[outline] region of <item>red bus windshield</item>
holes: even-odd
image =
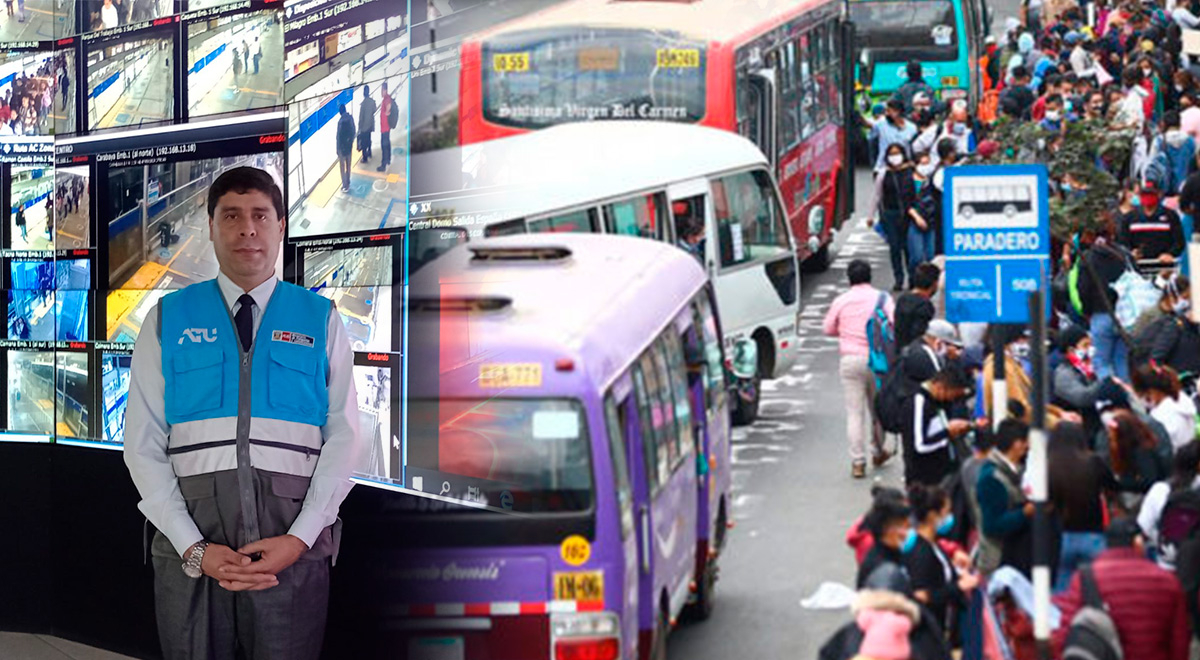
[[[488,40],[482,47],[483,104],[485,120],[499,125],[525,129],[536,129],[566,122],[596,119],[650,119],[695,123],[705,115],[705,49],[703,44],[684,39],[674,34],[650,30],[555,28],[500,35]]]

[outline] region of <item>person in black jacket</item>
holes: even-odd
[[[1151,358],[1160,363],[1171,367],[1180,374],[1200,375],[1200,327],[1191,318],[1190,286],[1175,287],[1174,292],[1169,291],[1164,295],[1169,297],[1172,311],[1171,320],[1162,322],[1151,349]]]
[[[1118,297],[1112,286],[1125,272],[1130,256],[1108,238],[1107,230],[1094,240],[1090,248],[1083,254],[1079,275],[1078,289],[1084,315],[1089,321],[1089,331],[1095,350],[1094,363],[1097,377],[1102,380],[1113,375],[1125,381],[1129,380],[1128,350],[1113,314]]]
[[[889,566],[886,570],[898,569],[902,579],[891,587],[907,595],[911,593],[911,585],[908,580],[901,549],[911,527],[910,509],[906,502],[889,497],[875,499],[872,507],[864,517],[862,525],[871,532],[874,543],[859,567],[856,582],[856,589],[866,588],[882,567]]]
[[[353,150],[355,135],[355,128],[353,119],[347,110],[346,106],[343,102],[339,107],[339,118],[337,126],[336,150],[342,181],[342,192],[349,192],[350,188],[351,158]]]
[[[938,487],[928,487],[917,484],[909,489],[909,499],[915,522],[915,540],[910,551],[905,554],[905,563],[910,577],[914,599],[923,604],[943,629],[951,630],[955,612],[964,610],[968,604],[966,593],[978,586],[978,577],[970,572],[962,572],[938,545],[937,538],[950,532],[955,522],[951,509],[951,503],[945,491]]]
[[[916,393],[904,402],[904,425],[902,434],[905,480],[908,485],[919,483],[932,486],[939,485],[957,470],[959,460],[965,460],[966,456],[958,456],[953,442],[970,431],[971,423],[963,419],[949,419],[948,409],[956,402],[970,397],[973,379],[959,363],[950,361],[932,379],[924,383]]]
[[[889,652],[898,654],[893,657],[902,657],[924,660],[950,660],[951,654],[941,629],[925,607],[901,593],[883,586],[875,586],[858,592],[852,609],[855,619],[842,626],[819,650],[818,660],[851,660],[864,657],[861,653],[867,641],[874,640],[867,646],[868,650],[878,641],[872,620],[882,613],[899,615],[909,621],[907,647],[893,643],[884,647]]]
[[[1118,240],[1124,246],[1130,249],[1135,259],[1142,260],[1156,260],[1166,265],[1174,264],[1176,260],[1184,251],[1185,243],[1181,221],[1178,213],[1161,205],[1162,195],[1153,181],[1148,180],[1142,186],[1139,196],[1140,205],[1128,216],[1122,219]]]
[[[887,168],[877,179],[879,206],[879,219],[889,247],[890,257],[894,278],[893,291],[903,291],[905,276],[905,249],[908,224],[911,219],[910,214],[915,213],[917,199],[912,164],[909,160],[905,147],[897,143],[893,143],[886,148],[885,157]]]
[[[923,263],[914,270],[911,280],[911,289],[900,296],[897,300],[894,313],[896,345],[902,349],[923,336],[936,313],[931,299],[937,294],[940,269],[932,263]]]
[[[1025,66],[1019,65],[1012,70],[1012,82],[999,98],[999,106],[1003,114],[1018,120],[1029,120],[1031,108],[1037,99],[1029,86],[1032,80],[1031,73]]]

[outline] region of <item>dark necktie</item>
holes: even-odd
[[[244,294],[239,297],[238,302],[240,306],[234,317],[235,325],[244,351],[249,352],[253,337],[253,323],[252,310],[255,303],[253,298],[248,294]]]

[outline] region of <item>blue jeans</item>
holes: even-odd
[[[1058,570],[1054,586],[1055,593],[1061,593],[1069,587],[1071,577],[1079,567],[1090,562],[1106,548],[1105,536],[1101,533],[1095,532],[1063,532]]]
[[[918,228],[915,223],[911,223],[908,228],[906,244],[907,248],[907,260],[908,274],[910,281],[917,266],[932,260],[935,255],[935,231],[923,231]]]
[[[882,210],[880,222],[884,232],[889,248],[891,264],[894,278],[894,286],[901,289],[905,280],[905,238],[903,234],[903,212]]]
[[[1118,331],[1112,316],[1107,313],[1093,313],[1090,322],[1090,335],[1096,351],[1094,362],[1097,378],[1102,380],[1114,375],[1124,381],[1129,382],[1128,355],[1128,349]]]
[[[1185,244],[1191,242],[1192,236],[1195,229],[1195,224],[1194,219],[1190,214],[1180,213],[1181,223],[1185,240]],[[1190,277],[1190,270],[1186,247],[1179,262],[1180,272],[1185,276]]]

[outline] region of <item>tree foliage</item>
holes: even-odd
[[[1118,197],[1122,184],[1121,175],[1127,171],[1134,137],[1134,131],[1113,131],[1101,120],[1085,120],[1067,123],[1063,132],[1056,133],[1043,128],[1039,123],[1003,117],[993,127],[991,138],[1000,144],[1000,149],[990,163],[1046,164],[1051,181],[1050,201],[1051,231],[1057,239],[1066,240],[1085,229],[1098,229],[1106,220]]]

